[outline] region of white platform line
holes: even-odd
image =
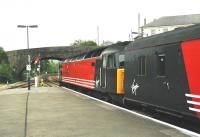
[[[180,127],[164,122],[150,117],[144,115],[136,112],[134,111],[129,110],[115,105],[111,104],[107,102],[105,102],[101,100],[97,99],[93,97],[91,97],[89,96],[76,91],[65,87],[63,87],[63,88],[71,91],[84,96],[100,102],[114,107],[119,109],[133,114],[140,117],[145,118],[149,120],[153,121],[166,126],[176,129],[185,134],[189,135],[193,137],[200,137],[200,134],[196,133]]]

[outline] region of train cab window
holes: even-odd
[[[124,66],[125,55],[119,55],[119,67],[121,68],[125,67]]]
[[[158,76],[165,76],[165,65],[166,61],[165,54],[158,54],[157,59],[157,72]]]
[[[103,68],[106,68],[107,60],[107,56],[103,55],[102,59],[103,57]]]
[[[116,66],[115,60],[115,56],[113,55],[108,55],[107,62],[107,68],[115,68]]]
[[[145,76],[146,74],[146,57],[145,56],[141,56],[139,57],[138,58],[138,76]]]

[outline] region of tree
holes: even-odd
[[[97,46],[97,43],[91,40],[84,41],[82,40],[75,40],[75,42],[69,45],[77,47],[82,46]]]
[[[1,46],[0,49],[0,64],[7,63],[8,63],[8,58],[3,48]]]
[[[59,61],[55,60],[50,60],[50,66],[51,70],[50,68],[50,73],[57,73],[58,71]]]
[[[58,67],[59,61],[53,60],[42,60],[41,63],[41,73],[47,73],[45,72],[50,73],[57,73],[58,69]]]
[[[42,60],[40,66],[41,64],[41,73],[49,72],[48,71],[48,70],[50,66],[49,60]]]
[[[13,79],[12,73],[13,75],[13,73],[9,63],[8,58],[3,48],[1,46],[0,49],[0,83],[4,83],[8,81],[12,81]]]

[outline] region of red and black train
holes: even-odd
[[[136,40],[132,42],[120,42],[106,47],[102,47],[98,49],[67,59],[63,62],[61,70],[62,78],[60,83],[67,85],[71,85],[93,90],[88,90],[88,92],[92,92],[96,91],[115,100],[118,99],[124,103],[130,102],[140,104],[154,108],[159,111],[184,116],[188,116],[200,120],[200,25],[195,25],[185,28],[181,28],[176,30],[153,36]]]

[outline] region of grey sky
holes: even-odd
[[[191,14],[196,14],[200,13],[200,7],[199,9],[200,1],[198,0],[166,0],[168,1],[154,0],[149,1],[141,0],[136,1],[134,0],[1,0],[0,3],[0,46],[7,50],[26,49],[26,33],[25,29],[17,28],[17,25],[22,24],[37,24],[39,28],[30,29],[30,48],[50,46],[66,46],[78,39],[88,40],[96,40],[97,36],[96,33],[98,25],[100,29],[100,44],[104,40],[109,40],[115,42],[128,40],[128,35],[132,29],[133,31],[137,31],[137,14],[141,12],[141,18],[147,18],[147,22],[151,21],[155,18],[163,16]]]

